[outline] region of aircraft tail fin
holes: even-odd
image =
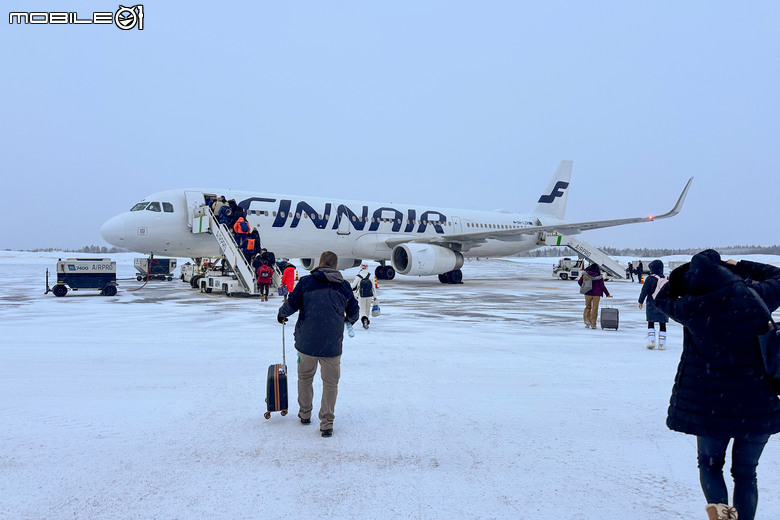
[[[565,218],[565,214],[572,167],[572,160],[562,160],[559,164],[546,189],[539,199],[533,214],[549,216],[562,220]]]

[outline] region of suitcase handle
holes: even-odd
[[[285,344],[285,328],[284,330],[285,323],[282,323],[282,336],[283,356],[283,362],[282,364],[283,368],[285,374],[286,372],[286,366],[285,349],[286,351]]]

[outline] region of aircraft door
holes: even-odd
[[[454,216],[449,218],[452,225],[448,230],[449,232],[453,234],[457,234],[462,233],[462,225],[460,217]]]
[[[205,198],[203,192],[191,191],[185,191],[185,195],[187,210],[187,223],[189,227],[192,227],[193,219],[196,213],[196,209],[205,204]]]
[[[345,213],[341,213],[338,217],[339,221],[337,231],[337,235],[344,236],[351,234],[351,225],[349,220],[349,216]]]

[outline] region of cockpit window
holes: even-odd
[[[144,210],[149,203],[147,202],[139,202],[132,207],[130,211],[139,211]]]
[[[160,204],[159,202],[151,202],[147,208],[146,209],[150,211],[160,212],[161,211]]]
[[[170,213],[174,212],[174,208],[172,204],[167,202],[163,202],[162,204],[163,210],[164,212],[168,212]]]

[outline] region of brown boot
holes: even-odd
[[[706,509],[705,509],[709,517],[709,520],[738,520],[737,510],[733,507],[726,504],[707,504]]]

